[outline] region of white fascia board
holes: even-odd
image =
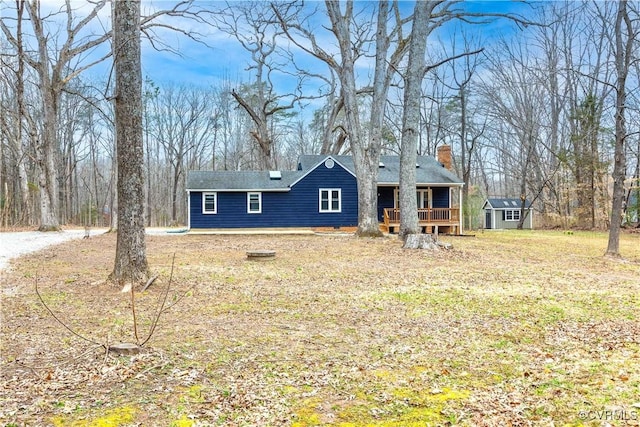
[[[431,187],[441,187],[445,188],[454,187],[461,187],[465,184],[461,183],[425,183],[419,182],[415,184],[422,187],[426,186]],[[379,182],[376,184],[380,187],[398,187],[400,182]]]
[[[193,189],[187,190],[188,194],[190,192],[288,192],[292,189],[288,188],[270,189],[261,189],[257,188],[243,189]]]

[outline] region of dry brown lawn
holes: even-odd
[[[476,237],[443,237],[455,247],[450,251],[403,250],[395,238],[365,239],[336,235],[296,236],[254,236],[172,235],[147,237],[148,259],[159,279],[145,292],[136,294],[137,336],[136,340],[129,296],[103,281],[114,264],[115,237],[108,234],[66,243],[16,260],[1,279],[0,425],[7,426],[415,426],[640,425],[640,234],[622,236],[623,261],[604,258],[605,233],[519,232],[478,233]],[[169,296],[155,333],[137,356],[118,356],[104,352],[104,345],[145,340],[169,282]],[[247,261],[245,253],[251,249],[274,249],[278,255],[270,261]],[[34,292],[36,280],[43,300],[69,328],[91,341],[81,340],[52,318]]]

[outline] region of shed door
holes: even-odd
[[[486,229],[490,229],[492,228],[491,219],[492,215],[490,210],[486,210],[488,211],[485,211],[485,227]]]

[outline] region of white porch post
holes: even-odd
[[[458,189],[459,199],[459,234],[463,234],[463,208],[462,191],[462,187],[461,185]]]

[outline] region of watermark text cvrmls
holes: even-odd
[[[631,421],[640,420],[640,411],[636,410],[617,409],[615,410],[585,410],[579,411],[578,415],[581,420],[594,421]]]

